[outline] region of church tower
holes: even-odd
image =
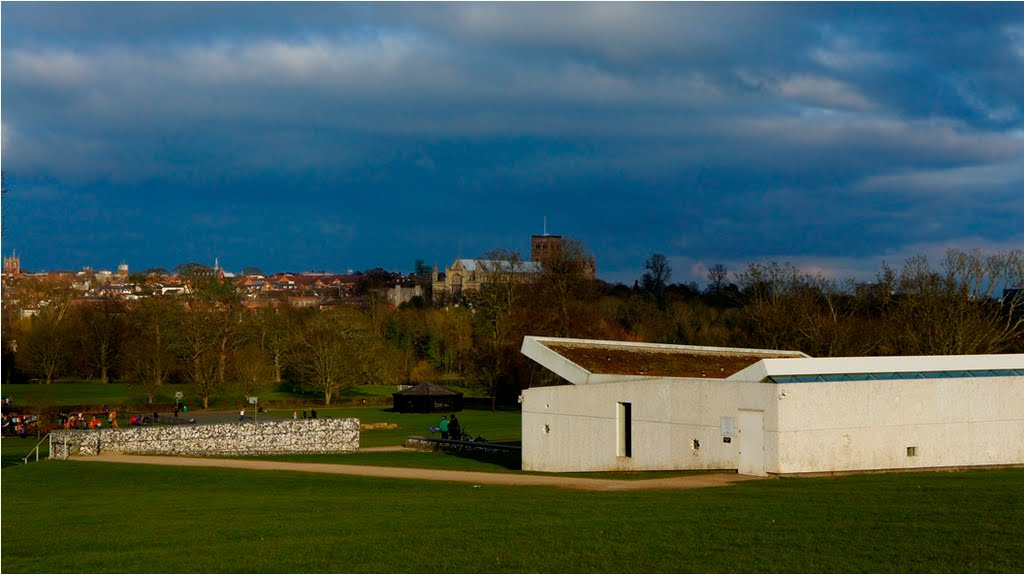
[[[531,236],[531,261],[543,263],[553,257],[557,257],[561,253],[562,245],[562,237],[559,235],[550,235],[547,231],[547,219],[545,216],[543,235],[535,235]]]

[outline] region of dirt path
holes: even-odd
[[[749,480],[758,480],[757,477],[733,474],[707,474],[644,480],[619,480],[502,473],[495,473],[370,466],[227,459],[104,454],[104,455],[72,458],[77,461],[178,466],[236,468],[258,470],[277,470],[297,472],[311,472],[387,478],[430,480],[469,483],[481,485],[541,486],[600,491],[622,491],[660,489],[688,489],[721,486]]]

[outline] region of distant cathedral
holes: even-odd
[[[3,259],[3,272],[5,276],[12,277],[21,275],[20,258],[12,251],[12,255]]]
[[[543,263],[560,255],[562,250],[562,236],[558,235],[550,235],[546,234],[540,235],[531,235],[531,261]]]
[[[544,223],[544,231],[542,235],[531,235],[531,261],[546,264],[552,259],[556,259],[561,256],[563,248],[563,237],[560,235],[551,235],[547,233],[547,220],[545,216]],[[586,273],[592,278],[596,275],[596,264],[594,258],[590,257],[584,264]]]

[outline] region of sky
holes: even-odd
[[[433,3],[3,3],[0,7],[0,113],[4,181],[2,251],[17,252],[29,270],[173,267],[194,261],[237,271],[252,265],[266,272],[384,268],[411,273],[416,259],[441,266],[503,248],[529,255],[529,236],[547,231],[580,240],[594,253],[600,278],[632,284],[653,252],[668,256],[674,281],[706,283],[706,268],[719,263],[736,272],[752,262],[779,260],[828,277],[872,279],[881,267],[922,253],[937,261],[948,248],[1005,251],[1024,247],[1024,4]]]

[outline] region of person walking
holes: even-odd
[[[244,422],[245,418],[245,410],[243,407],[240,411],[239,418],[239,422]]]
[[[454,413],[450,415],[450,421],[448,425],[450,437],[454,440],[461,440],[461,426],[459,421]]]
[[[445,416],[442,416],[439,426],[439,431],[440,429],[442,439],[449,439],[449,423]]]

